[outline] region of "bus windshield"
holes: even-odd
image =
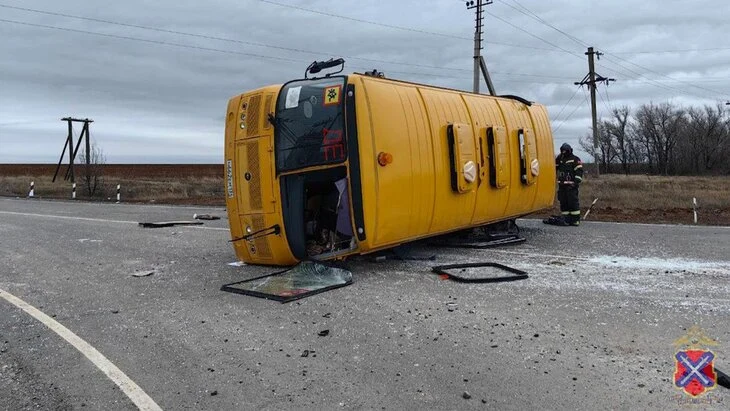
[[[320,79],[296,81],[286,84],[282,89],[278,97],[275,118],[275,144],[277,172],[284,172],[311,166],[340,163],[346,160],[346,144],[344,132],[344,76]]]

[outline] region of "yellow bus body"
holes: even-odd
[[[520,217],[553,206],[555,175],[552,134],[546,108],[538,104],[529,104],[514,98],[482,95],[360,74],[344,76],[345,89],[341,90],[347,125],[346,139],[350,153],[343,162],[277,173],[275,153],[275,126],[268,118],[275,113],[282,85],[268,86],[233,97],[229,100],[225,132],[226,203],[234,249],[238,258],[247,263],[269,265],[292,265],[307,257],[293,252],[288,236],[300,236],[301,226],[287,227],[283,214],[289,191],[282,189],[282,177],[336,167],[346,167],[351,225],[354,239],[352,249],[323,259],[370,253],[419,239]],[[280,228],[277,234],[261,232],[275,225]]]

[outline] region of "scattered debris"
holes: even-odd
[[[730,376],[721,371],[716,368],[715,367],[715,371],[717,375],[717,384],[723,387],[730,389]]]
[[[598,198],[595,198],[592,203],[589,207],[587,211],[585,213],[582,219],[585,220],[586,220],[592,209],[598,200]],[[696,201],[695,204],[696,206]]]
[[[245,262],[241,261],[238,261],[234,262],[228,263],[229,266],[239,267],[248,265]]]
[[[82,238],[82,239],[77,240],[81,243],[89,242],[94,243],[99,243],[103,241],[103,240],[90,239],[86,238]]]
[[[318,335],[323,337],[328,335],[329,334],[329,330],[327,328],[326,330],[320,331],[318,334]]]
[[[462,398],[466,399],[468,399],[466,400],[471,399],[471,395],[466,391],[462,394]]]
[[[209,214],[197,214],[197,213],[193,215],[193,219],[204,220],[218,220],[221,218],[217,216],[212,216]]]
[[[310,351],[308,350],[304,350],[301,355],[301,357],[308,357],[310,353]]]
[[[117,314],[119,313],[119,310],[115,309],[110,311],[112,312],[110,313]]]
[[[146,228],[155,228],[168,227],[180,225],[203,225],[203,223],[198,221],[169,221],[165,222],[138,222],[139,226]]]
[[[153,275],[156,272],[153,270],[147,270],[143,271],[140,271],[130,274],[134,277],[145,277]]]
[[[521,244],[527,240],[519,235],[519,227],[512,221],[504,222],[486,226],[444,235],[436,237],[429,242],[429,246],[457,248],[486,249],[506,245]]]
[[[218,393],[218,391],[216,390],[213,391],[209,394],[212,396],[216,396]]]

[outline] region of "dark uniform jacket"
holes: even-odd
[[[561,154],[556,157],[556,162],[557,178],[560,188],[569,188],[573,187],[577,188],[582,181],[583,177],[583,167],[580,158],[575,155],[571,153]]]

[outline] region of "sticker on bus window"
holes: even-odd
[[[339,104],[342,86],[337,84],[336,86],[326,87],[324,90],[324,97],[323,104],[326,106]]]
[[[301,85],[296,87],[292,87],[288,89],[286,97],[285,106],[286,109],[298,107],[299,103],[299,99],[301,90]]]

